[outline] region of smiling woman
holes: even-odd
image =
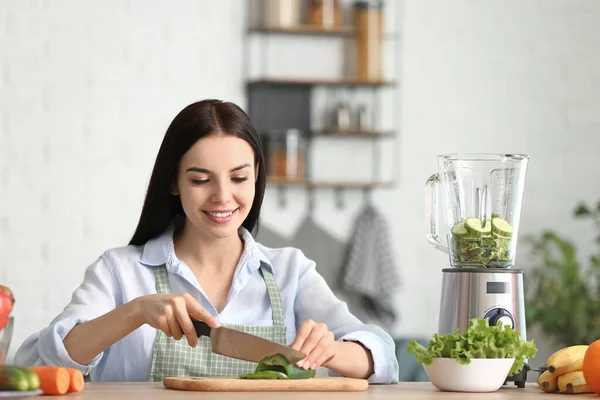
[[[95,381],[160,381],[167,376],[239,376],[253,371],[257,364],[212,353],[210,340],[204,335],[199,339],[192,321],[199,319],[213,328],[222,325],[290,346],[306,355],[296,366],[310,370],[326,365],[332,375],[365,378],[374,383],[393,383],[399,379],[393,339],[377,326],[362,324],[333,293],[310,259],[293,247],[269,248],[256,242],[252,235],[257,228],[266,182],[263,153],[259,138],[246,113],[234,104],[217,100],[204,100],[185,107],[174,119],[167,130],[156,159],[138,225],[128,246],[108,250],[87,268],[83,283],[74,292],[71,301],[47,328],[30,336],[16,353],[15,360],[18,365],[58,365],[78,369]]]

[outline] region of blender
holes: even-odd
[[[526,340],[525,312],[523,282],[523,270],[514,269],[517,246],[518,230],[526,172],[529,156],[519,154],[448,154],[438,156],[438,173],[431,175],[426,184],[426,197],[427,201],[426,220],[427,239],[435,248],[448,254],[450,267],[442,269],[442,291],[438,330],[440,334],[453,333],[457,327],[461,332],[467,329],[471,318],[488,318],[491,326],[501,321],[503,326],[510,326]],[[524,367],[520,373],[506,378],[520,388],[525,386],[527,371]],[[438,217],[439,207],[443,210],[445,225]]]

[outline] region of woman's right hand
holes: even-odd
[[[219,326],[218,320],[209,313],[188,293],[181,294],[160,294],[143,296],[135,299],[137,312],[142,322],[162,331],[169,337],[179,340],[185,335],[190,346],[195,348],[198,343],[198,337],[195,329],[192,323],[192,319],[202,321],[214,328]]]

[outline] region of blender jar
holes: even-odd
[[[451,266],[457,268],[513,268],[515,260],[518,230],[526,172],[529,156],[516,154],[451,154],[438,156],[439,173],[433,174],[426,183],[427,193],[427,238],[434,247],[449,254]],[[439,231],[438,202],[442,203],[446,232],[446,240],[442,239]]]

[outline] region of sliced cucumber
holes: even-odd
[[[482,234],[487,237],[491,236],[491,229],[492,231],[491,223],[490,219],[487,219],[483,227]]]
[[[511,237],[513,233],[512,226],[505,220],[496,214],[492,214],[492,218],[485,219],[485,224],[478,217],[470,217],[465,220],[454,225],[451,229],[451,234],[450,243],[452,254],[452,265],[462,267],[489,268],[510,268],[512,263],[512,257],[510,253],[511,243]]]
[[[477,218],[472,217],[465,219],[465,228],[469,234],[474,234],[480,237],[483,232],[483,229],[481,221]]]
[[[454,236],[458,238],[462,238],[468,235],[468,233],[465,227],[465,225],[464,221],[463,221],[456,224],[451,228],[451,232]]]
[[[505,220],[499,217],[494,217],[492,220],[492,231],[499,236],[503,237],[508,238],[512,236],[513,230],[512,226]]]

